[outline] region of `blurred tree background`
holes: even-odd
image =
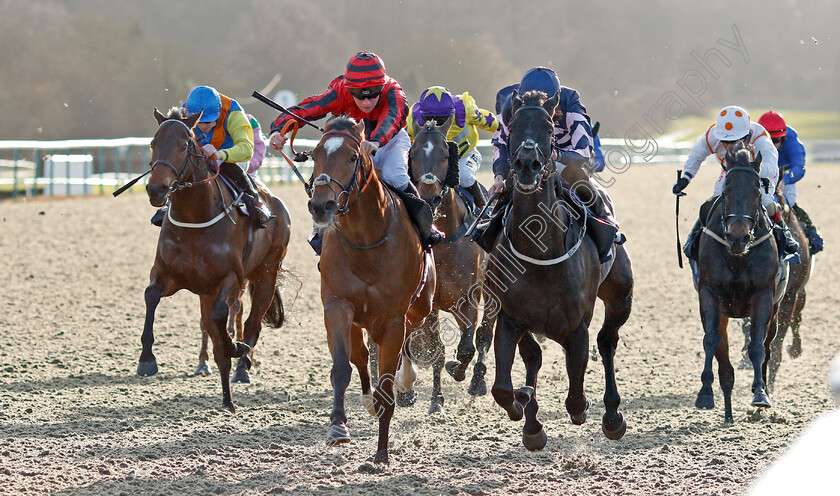
[[[413,103],[425,87],[439,83],[457,92],[470,91],[483,108],[493,109],[498,88],[519,80],[523,72],[534,65],[546,65],[557,71],[563,84],[579,90],[592,118],[601,121],[603,134],[621,138],[636,122],[646,126],[645,114],[667,124],[661,107],[658,119],[651,111],[670,91],[684,102],[671,109],[671,120],[688,114],[707,115],[711,109],[735,102],[759,113],[769,107],[808,110],[840,110],[837,81],[840,77],[840,3],[835,0],[770,0],[763,2],[700,2],[683,0],[605,1],[426,0],[417,2],[370,0],[239,0],[170,1],[166,0],[0,0],[0,139],[57,139],[150,136],[156,127],[151,110],[179,105],[193,86],[206,83],[239,100],[267,127],[276,112],[248,98],[252,90],[264,88],[277,74],[281,79],[268,95],[285,88],[301,98],[322,91],[356,51],[366,49],[380,54]],[[677,84],[690,71],[704,72],[692,52],[701,56],[714,47],[728,59],[709,58],[719,77],[706,76],[706,87],[697,104]],[[736,44],[735,25],[749,59],[721,43]]]

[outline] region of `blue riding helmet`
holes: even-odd
[[[560,83],[556,73],[552,70],[542,66],[529,69],[523,77],[519,85],[518,93],[522,94],[531,91],[540,91],[546,93],[549,99],[560,91]]]
[[[198,86],[192,90],[183,106],[187,116],[204,111],[199,121],[200,123],[214,122],[219,118],[221,106],[221,99],[217,90],[208,86]]]

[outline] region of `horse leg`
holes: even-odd
[[[158,273],[157,265],[155,265],[152,270],[150,285],[146,289],[144,294],[146,309],[146,313],[144,327],[141,337],[142,350],[139,359],[137,369],[137,374],[141,376],[150,376],[155,375],[158,371],[158,366],[152,348],[154,341],[154,333],[153,328],[155,313],[157,307],[162,297],[169,296],[178,290],[171,279],[161,277]]]
[[[563,344],[566,352],[566,367],[569,380],[569,391],[565,403],[567,411],[570,415],[573,424],[580,425],[585,422],[591,402],[585,395],[584,388],[584,379],[589,357],[588,323],[581,321],[577,328],[572,331],[566,338]]]
[[[444,416],[445,412],[443,407],[444,401],[441,385],[441,377],[445,361],[445,348],[440,338],[440,330],[439,310],[434,308],[421,326],[410,332],[404,350],[402,365],[407,364],[406,359],[425,365],[431,365],[433,370],[433,387],[428,411],[428,415],[440,414]],[[397,404],[403,407],[403,400],[407,399],[413,404],[414,390],[405,393],[400,389],[397,394]],[[423,363],[416,358],[421,352],[424,358]],[[422,343],[422,349],[416,349],[418,343]],[[416,338],[422,333],[422,339]],[[398,372],[404,370],[401,365]],[[449,370],[449,364],[446,364],[447,370]]]
[[[455,307],[451,309],[451,313],[454,315],[459,327],[461,337],[457,348],[456,357],[456,361],[451,361],[446,363],[446,370],[456,381],[460,382],[464,380],[466,376],[466,369],[474,356],[476,351],[473,341],[475,332],[475,325],[477,321],[478,310],[476,306],[471,303],[469,298],[460,298]]]
[[[775,382],[775,378],[780,367],[783,356],[783,350],[785,337],[788,329],[793,319],[793,315],[796,304],[797,296],[794,292],[785,295],[780,304],[777,314],[777,328],[776,335],[771,344],[771,349],[768,362],[767,385],[768,392],[772,392]]]
[[[251,347],[250,352],[245,354],[239,358],[231,380],[233,383],[248,384],[251,382],[249,372],[253,362],[253,355],[256,341],[252,344],[246,336],[242,319],[244,311],[244,306],[242,300],[247,282],[235,297],[232,296],[229,303],[230,309],[228,328],[229,333],[233,336],[236,341],[244,342]],[[254,305],[252,303],[252,309],[251,314],[253,314]]]
[[[234,413],[235,407],[232,401],[230,385],[230,375],[231,361],[230,357],[226,352],[224,341],[224,336],[230,341],[230,337],[224,327],[220,330],[212,318],[212,311],[214,303],[212,295],[201,295],[200,300],[202,324],[213,344],[214,359],[220,374],[223,399],[222,408]]]
[[[712,387],[714,376],[712,369],[712,360],[718,349],[721,339],[719,329],[721,309],[719,304],[709,288],[703,287],[699,294],[701,321],[704,331],[703,346],[705,355],[704,366],[701,376],[702,385],[695,402],[695,407],[699,409],[714,409],[714,395]]]
[[[801,338],[799,330],[802,319],[802,312],[804,308],[806,300],[806,292],[804,286],[799,293],[792,314],[790,324],[793,339],[787,350],[792,359],[798,358],[802,352]]]
[[[734,423],[731,398],[734,385],[734,369],[729,359],[728,340],[728,317],[721,315],[718,327],[718,333],[720,336],[720,342],[717,350],[715,354],[718,364],[718,369],[719,383],[723,392],[724,400],[724,423]]]
[[[199,362],[194,372],[194,375],[208,375],[212,374],[212,370],[207,362],[209,358],[208,351],[208,346],[209,336],[202,321],[200,322],[201,334],[202,332],[201,346],[199,354]]]
[[[536,396],[536,385],[538,374],[542,364],[542,350],[530,332],[525,332],[518,344],[520,355],[525,365],[526,371],[525,386],[532,388],[531,396],[525,407],[525,422],[523,428],[523,444],[529,451],[538,451],[545,447],[547,440],[547,436],[541,422],[537,419],[538,407]]]
[[[378,383],[378,346],[371,338],[368,333],[367,345],[369,352],[369,364],[371,376],[371,383]]]
[[[234,413],[235,408],[232,402],[230,390],[230,380],[231,358],[240,358],[251,350],[250,346],[242,342],[234,342],[228,331],[227,326],[230,310],[229,301],[234,291],[241,289],[241,284],[237,282],[237,276],[232,274],[223,279],[216,296],[201,296],[203,315],[209,315],[209,318],[204,320],[206,328],[214,344],[214,358],[219,368],[223,391],[223,407]]]
[[[607,438],[613,440],[620,439],[625,434],[627,425],[623,416],[618,410],[621,400],[617,389],[614,360],[619,338],[619,330],[626,322],[631,312],[633,291],[633,279],[628,256],[623,248],[618,252],[616,261],[608,276],[599,288],[598,297],[604,302],[605,310],[605,318],[597,337],[598,348],[605,374],[605,391],[603,399],[606,410],[602,418],[602,430]]]
[[[379,424],[379,434],[376,453],[374,457],[374,464],[389,464],[388,442],[390,423],[395,408],[394,385],[399,379],[396,375],[398,362],[402,354],[405,332],[405,317],[390,322],[386,324],[379,347],[379,378],[378,385],[373,394],[375,407],[378,414]],[[403,367],[409,366],[408,359],[404,359]],[[406,388],[406,383],[398,384],[400,388]]]
[[[347,421],[344,402],[345,394],[351,378],[352,370],[350,366],[350,358],[352,342],[352,324],[354,311],[349,303],[334,296],[328,296],[324,302],[325,326],[327,330],[328,343],[333,362],[330,378],[334,392],[333,407],[330,417],[330,427],[327,434],[327,444],[331,446],[349,442],[351,438],[349,430],[346,425]]]
[[[750,321],[749,317],[745,317],[747,318],[742,319],[741,327],[744,337],[744,344],[741,353],[742,356],[738,366],[739,369],[752,369],[752,364],[749,358],[748,354],[750,338],[751,333],[750,328]]]
[[[496,360],[496,372],[494,384],[491,390],[494,400],[508,413],[510,420],[517,421],[523,418],[526,403],[521,402],[526,398],[521,394],[514,394],[511,378],[511,372],[515,356],[516,347],[523,335],[523,331],[517,328],[512,320],[500,309],[497,318],[497,322],[494,340],[494,348]],[[527,395],[525,388],[521,388],[518,392]]]
[[[770,346],[776,332],[776,322],[772,291],[766,291],[753,296],[751,300],[752,311],[751,320],[752,324],[751,341],[749,355],[753,364],[754,374],[752,389],[754,396],[751,405],[758,407],[770,407],[771,403],[766,391],[766,371],[770,353]]]
[[[468,389],[468,393],[473,396],[482,396],[486,394],[487,390],[484,377],[486,373],[487,368],[485,364],[486,354],[493,340],[493,327],[495,320],[489,316],[489,312],[485,311],[475,337],[478,354],[474,367],[472,380]]]
[[[364,333],[361,327],[353,324],[351,330],[351,344],[350,361],[356,368],[360,377],[362,393],[361,398],[361,403],[373,417],[377,417],[377,412],[374,406],[374,400],[371,391],[371,381],[370,372],[368,366],[369,352],[364,339]]]
[[[238,361],[234,377],[234,382],[245,383],[250,383],[249,371],[252,367],[253,353],[261,332],[263,319],[275,296],[275,289],[279,267],[279,261],[273,257],[256,269],[255,273],[261,275],[251,282],[252,287],[251,298],[251,309],[244,325],[243,340],[251,349],[251,353],[243,355]],[[242,310],[242,298],[247,282],[241,290],[236,300],[238,305],[238,313],[241,321]]]

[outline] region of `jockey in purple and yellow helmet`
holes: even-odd
[[[422,93],[419,101],[410,108],[407,121],[407,131],[413,142],[415,126],[423,126],[426,121],[433,120],[441,122],[449,117],[453,117],[452,124],[447,134],[447,140],[455,142],[458,146],[459,157],[460,186],[471,193],[479,209],[487,203],[483,192],[475,177],[483,159],[476,146],[479,139],[479,128],[494,134],[500,125],[492,112],[478,107],[473,97],[466,92],[460,95],[454,95],[442,86],[432,86]]]

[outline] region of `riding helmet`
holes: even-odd
[[[187,116],[204,111],[199,121],[203,123],[216,121],[219,117],[221,108],[221,99],[217,90],[211,87],[202,85],[195,88],[191,91],[183,107]]]
[[[727,106],[722,109],[718,115],[714,131],[715,137],[722,141],[734,141],[742,139],[750,133],[750,119],[746,110],[738,106]]]
[[[445,87],[439,86],[432,86],[421,93],[417,114],[424,119],[431,117],[446,117],[455,114],[456,111],[455,102],[451,94]]]
[[[344,75],[345,84],[348,89],[360,89],[378,87],[382,87],[385,82],[386,69],[384,63],[380,57],[374,53],[366,51],[362,51],[351,57],[346,67]]]
[[[550,99],[560,91],[560,82],[555,72],[548,68],[539,66],[528,70],[523,77],[519,85],[518,93],[522,94],[531,91],[539,91],[544,92]]]
[[[758,123],[762,125],[769,133],[772,138],[781,138],[786,136],[787,132],[787,127],[782,115],[773,111],[768,111],[759,118]]]

